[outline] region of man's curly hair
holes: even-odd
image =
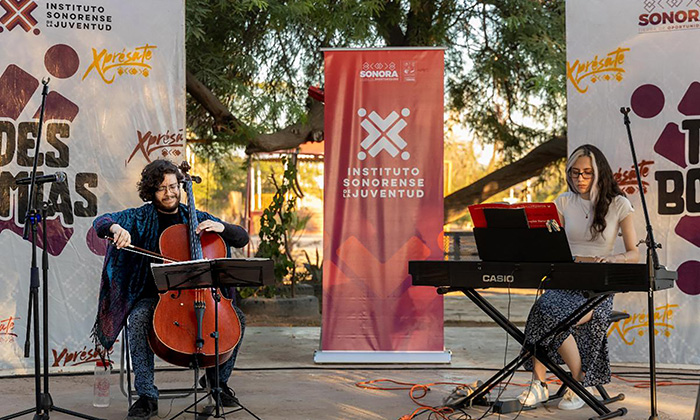
[[[163,181],[166,174],[175,174],[177,178],[178,183],[181,183],[184,177],[177,166],[169,160],[159,159],[147,164],[142,171],[140,180],[137,184],[137,188],[139,193],[139,197],[145,202],[154,201],[156,191],[160,186]]]

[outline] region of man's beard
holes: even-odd
[[[166,203],[168,204],[162,202],[161,200],[156,199],[155,198],[153,202],[156,208],[164,212],[171,213],[178,208],[179,202],[180,202],[179,197],[176,197],[172,202]]]

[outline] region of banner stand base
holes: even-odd
[[[314,362],[318,364],[447,364],[451,363],[451,350],[439,351],[330,351],[316,350],[314,353]]]

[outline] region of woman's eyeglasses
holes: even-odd
[[[593,176],[593,171],[581,171],[577,169],[571,169],[567,172],[571,178],[575,180],[580,176],[584,179],[591,179]]]

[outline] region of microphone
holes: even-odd
[[[38,184],[58,182],[66,182],[67,176],[65,172],[60,171],[53,174],[49,175],[36,176],[35,181]],[[17,185],[27,185],[31,183],[31,177],[21,178],[16,180],[15,183]]]

